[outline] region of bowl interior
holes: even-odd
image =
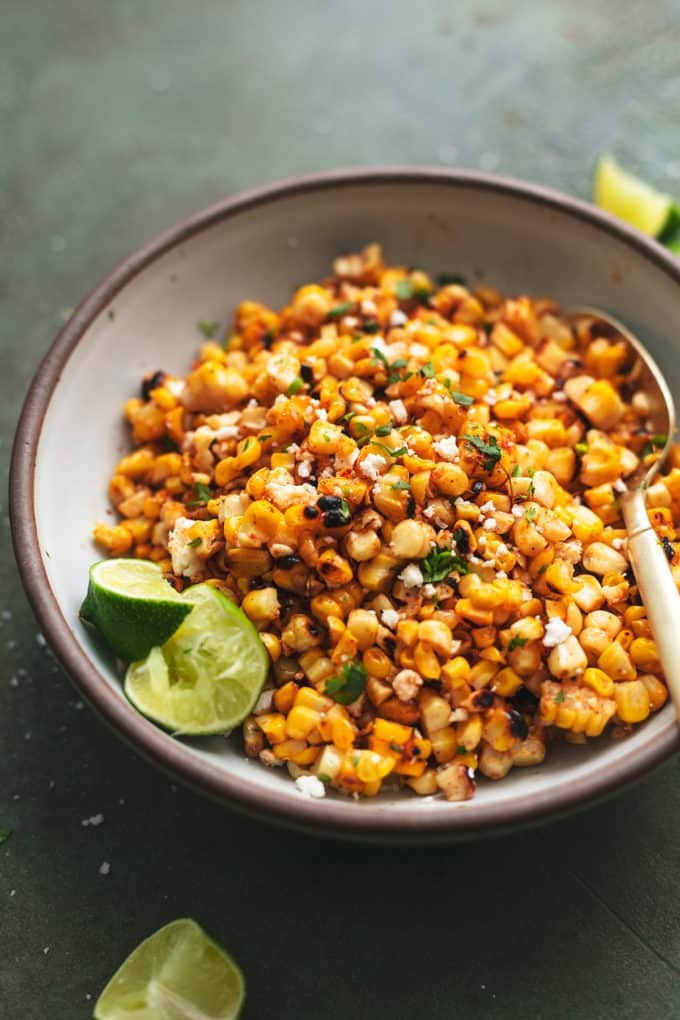
[[[67,326],[66,335],[82,334],[62,366],[48,401],[37,444],[34,495],[39,554],[52,591],[80,658],[66,661],[81,688],[134,743],[213,793],[326,827],[373,825],[396,831],[485,826],[571,803],[583,793],[601,792],[617,777],[627,778],[653,746],[671,748],[675,739],[670,705],[625,741],[600,740],[586,747],[554,746],[542,767],[515,771],[501,783],[480,782],[474,800],[457,806],[435,799],[385,793],[375,800],[357,802],[336,795],[311,803],[299,794],[284,769],[269,770],[244,758],[237,738],[178,743],[137,715],[124,699],[113,661],[78,621],[77,611],[85,591],[88,567],[99,555],[90,538],[94,521],[109,518],[105,489],[114,463],[129,448],[121,413],[125,398],[137,394],[142,375],[158,368],[184,375],[201,340],[197,320],[217,320],[227,329],[237,301],[251,297],[279,306],[295,287],[327,275],[334,255],[380,240],[390,262],[420,265],[433,273],[454,272],[512,293],[552,296],[565,306],[589,304],[605,308],[626,322],[655,355],[674,393],[680,390],[680,305],[677,279],[642,244],[575,209],[514,188],[466,179],[447,181],[414,176],[324,183],[274,195],[200,220],[181,238],[116,275],[94,299],[100,307],[83,327]],[[47,632],[61,647],[71,639],[43,598],[38,609]]]

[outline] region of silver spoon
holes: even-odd
[[[648,418],[655,433],[667,436],[660,455],[650,467],[646,468],[642,460],[634,474],[628,478],[626,491],[620,494],[619,503],[628,538],[628,553],[657,647],[658,655],[678,716],[680,716],[680,643],[678,631],[680,623],[680,596],[667,559],[649,519],[646,504],[647,488],[656,476],[670,449],[676,427],[674,402],[667,384],[658,366],[640,341],[616,318],[598,309],[585,307],[570,311],[569,317],[587,317],[603,323],[622,337],[637,355],[636,361],[628,377],[637,384],[638,391],[645,394],[649,402]]]

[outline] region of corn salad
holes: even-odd
[[[654,639],[627,560],[626,538],[616,498],[642,460],[650,464],[667,438],[653,435],[646,400],[630,380],[631,355],[625,342],[586,317],[568,321],[551,299],[505,298],[494,289],[384,264],[381,248],[373,243],[360,253],[337,258],[329,279],[301,287],[278,313],[255,301],[241,302],[225,345],[208,338],[184,380],[156,371],[124,408],[135,449],[118,463],[108,489],[119,523],[96,525],[94,538],[111,556],[130,555],[157,561],[177,588],[207,580],[238,604],[256,626],[271,659],[270,681],[242,730],[246,755],[353,795],[376,795],[385,781],[456,802],[473,796],[476,774],[499,780],[513,768],[541,764],[549,741],[560,736],[577,745],[604,733],[620,737],[663,706],[667,696]],[[668,471],[648,488],[649,514],[678,581],[680,574],[675,522],[680,512],[680,450],[672,450]]]

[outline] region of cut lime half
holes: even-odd
[[[99,561],[90,567],[88,590],[80,609],[80,617],[98,629],[117,656],[127,661],[134,661],[147,655],[152,647],[163,644],[174,632],[192,609],[163,577],[161,568],[151,561],[119,558]]]
[[[173,635],[162,647],[153,648],[147,657],[129,666],[125,679],[125,694],[141,713],[177,734],[198,735],[227,732],[237,726],[251,711],[264,684],[269,666],[269,657],[259,635],[246,615],[210,584],[198,584],[187,589],[181,597],[193,610]]]
[[[94,1020],[235,1020],[239,1015],[245,996],[245,983],[241,970],[230,956],[210,939],[194,920],[181,919],[164,926],[140,944],[123,963],[104,989],[95,1006]]]
[[[680,218],[678,208],[672,196],[657,190],[634,175],[624,170],[611,156],[604,155],[598,160],[593,181],[593,197],[595,204],[609,213],[622,219],[647,235],[664,240],[677,229]]]

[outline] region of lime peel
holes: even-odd
[[[191,610],[163,575],[160,565],[147,560],[116,558],[99,561],[90,567],[87,593],[79,612],[81,619],[92,625],[100,632],[116,655],[127,661],[134,661],[147,655],[153,646],[163,644],[176,630]]]
[[[597,162],[593,182],[593,197],[595,204],[609,213],[622,219],[647,235],[665,242],[677,233],[680,222],[680,211],[671,195],[658,190],[624,169],[610,155],[602,155]]]

